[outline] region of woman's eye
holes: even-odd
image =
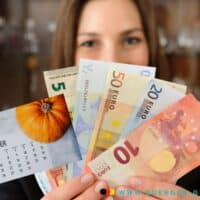
[[[95,41],[91,41],[93,40],[89,41],[86,41],[80,44],[80,46],[88,47],[92,47],[95,46],[96,42],[95,44]]]
[[[141,40],[139,37],[128,37],[126,38],[125,39],[125,43],[129,45],[137,44],[142,41]]]

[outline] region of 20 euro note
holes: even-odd
[[[146,122],[134,131],[129,133],[126,138],[119,141],[105,152],[100,155],[89,163],[88,164],[86,169],[93,172],[99,179],[106,180],[113,187],[117,185],[124,184],[129,176],[144,176],[171,183],[174,183],[183,175],[200,165],[200,103],[190,94],[189,94],[160,113]]]
[[[117,70],[114,68],[110,70],[106,83],[102,100],[100,106],[99,111],[97,116],[94,130],[93,130],[90,142],[89,149],[87,153],[87,157],[86,162],[90,161],[99,154],[107,149],[119,140],[119,139],[125,137],[122,133],[131,114],[137,107],[136,103],[139,99],[145,88],[153,83],[154,83],[154,87],[152,89],[151,93],[158,92],[156,95],[170,95],[174,95],[174,98],[170,100],[166,100],[170,103],[174,102],[182,97],[185,92],[186,87],[181,85],[169,82],[142,76],[132,73],[125,72],[124,70]],[[173,90],[172,86],[175,88]]]
[[[92,131],[94,127],[95,121],[102,95],[107,75],[110,69],[114,67],[118,69],[122,69],[127,72],[134,72],[140,75],[154,77],[155,73],[155,68],[144,66],[123,64],[117,63],[98,61],[83,59],[80,62],[77,84],[75,106],[73,123],[80,147],[81,147],[81,152],[83,156],[83,160],[86,154]],[[72,177],[80,174],[82,170],[83,165],[83,161],[68,165],[69,171]]]
[[[171,104],[175,102],[181,98],[185,95],[187,89],[186,86],[157,79],[152,79],[143,92],[139,97],[131,114],[122,133],[123,137],[124,137],[131,131],[138,127],[146,121],[152,117],[159,113],[165,108]]]
[[[75,94],[76,82],[78,71],[78,67],[65,67],[67,68],[62,68],[54,70],[46,71],[44,73],[44,78],[47,90],[49,96],[52,96],[60,94],[64,94],[65,99],[67,103],[68,109],[70,113],[71,119],[73,115],[73,113],[72,115],[74,104],[73,106],[75,99]],[[66,165],[64,166],[57,167],[55,168],[47,171],[41,172],[36,173],[35,176],[38,183],[41,189],[45,194],[50,191],[50,189],[63,184],[65,181],[69,179],[68,174],[68,166]]]
[[[0,170],[0,183],[1,183],[18,178],[32,174],[39,171],[44,170],[61,165],[67,164],[67,162],[72,162],[81,159],[80,149],[79,148],[74,130],[72,126],[69,114],[63,94],[57,96],[46,98],[23,105],[19,106],[15,108],[0,112]]]

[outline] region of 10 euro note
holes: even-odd
[[[95,121],[97,115],[105,84],[108,72],[112,68],[122,69],[128,72],[134,72],[140,75],[154,77],[155,73],[155,68],[151,67],[143,66],[132,65],[119,63],[108,62],[98,61],[93,60],[81,59],[79,69],[77,83],[74,114],[73,123],[78,140],[83,158],[83,161],[79,161],[75,163],[68,165],[69,169],[68,170],[71,177],[78,175],[82,172],[82,170],[84,163],[84,158],[87,152],[88,147],[92,132],[94,127]]]
[[[87,157],[86,162],[88,162],[101,153],[117,142],[119,139],[124,137],[123,130],[126,126],[128,120],[132,113],[137,107],[137,102],[140,98],[144,91],[144,89],[150,86],[151,90],[149,91],[153,98],[158,97],[162,98],[162,100],[169,102],[167,104],[173,103],[185,95],[186,87],[181,85],[157,79],[153,79],[148,77],[140,76],[134,73],[127,72],[113,68],[110,71],[106,83],[103,96],[98,113],[96,120],[95,127],[92,134],[90,142],[89,149],[87,153]],[[165,99],[162,97],[168,95],[173,95],[173,99]],[[163,103],[165,106],[167,103]]]
[[[124,184],[129,176],[144,176],[171,183],[175,183],[178,179],[193,169],[200,165],[200,104],[193,95],[189,94],[160,113],[146,122],[134,131],[129,133],[126,138],[119,141],[109,149],[90,162],[86,167],[87,171],[91,171],[100,179],[106,180],[113,187],[117,185]]]
[[[0,170],[0,183],[1,183],[32,174],[39,171],[48,169],[82,159],[74,130],[72,126],[69,114],[63,94],[57,96],[46,98],[23,105],[19,106],[15,108],[0,112]]]

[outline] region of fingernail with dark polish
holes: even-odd
[[[106,195],[107,193],[106,185],[105,182],[101,181],[97,183],[95,188],[95,192],[100,194],[101,195]]]
[[[106,195],[107,194],[107,190],[104,188],[103,187],[100,191],[101,196],[102,195]]]

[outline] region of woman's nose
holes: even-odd
[[[103,60],[113,62],[125,62],[123,58],[122,53],[119,48],[119,47],[112,45],[113,46],[109,45],[111,46],[107,46],[103,48],[102,47],[101,54],[101,60]]]

